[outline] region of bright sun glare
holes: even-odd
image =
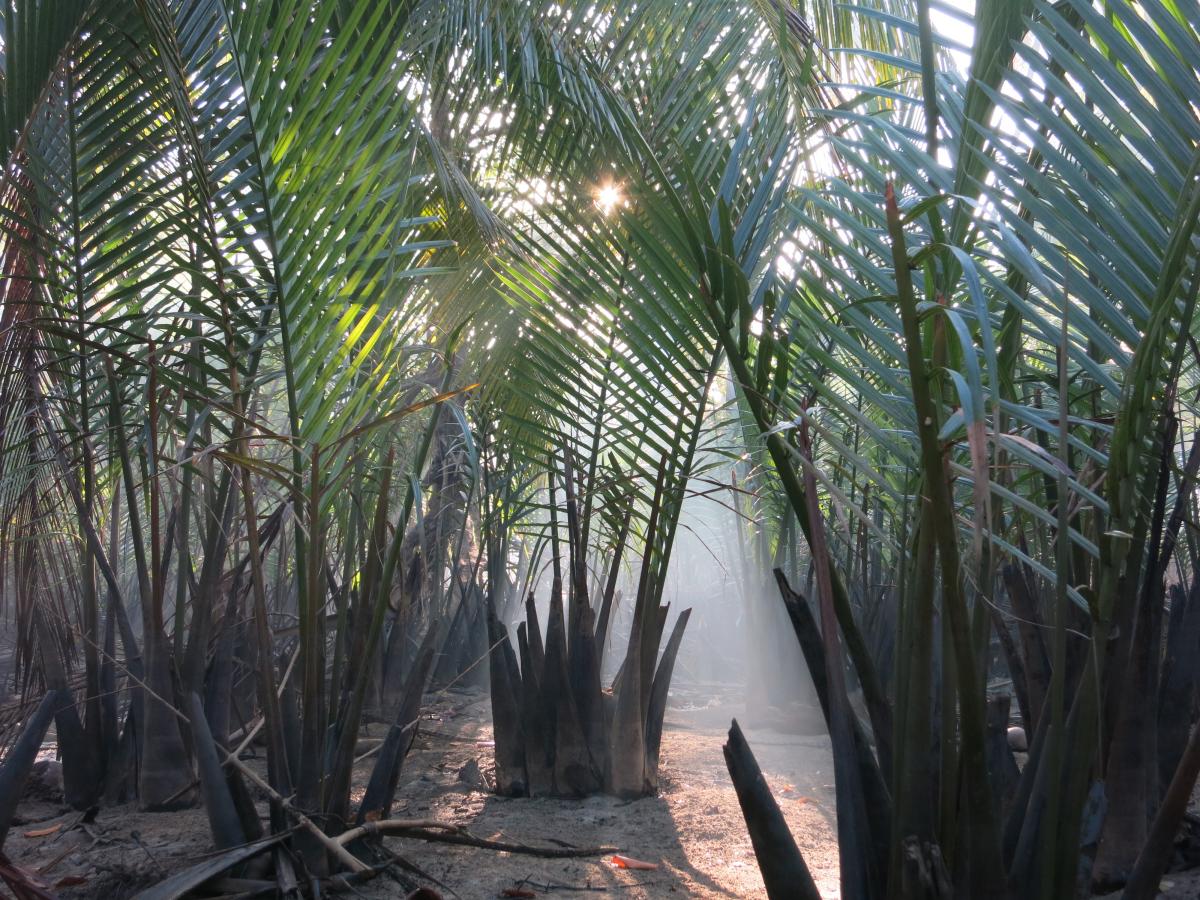
[[[624,197],[618,184],[608,182],[596,188],[594,195],[596,205],[604,215],[608,215],[624,202]]]

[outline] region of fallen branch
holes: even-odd
[[[554,882],[541,883],[534,881],[527,877],[518,882],[512,887],[501,891],[501,897],[536,897],[537,895],[532,889],[536,889],[542,893],[561,892],[594,893],[601,893],[614,892],[655,883],[648,881],[629,881],[606,886],[595,886],[590,884],[583,886],[571,885]]]
[[[610,889],[606,886],[596,886],[590,885],[582,886],[570,885],[552,882],[538,883],[527,878],[520,881],[516,885],[501,892],[503,897],[534,897],[538,895],[530,888],[535,888],[543,893],[548,893],[556,891],[563,892],[598,893],[606,893]],[[624,887],[624,884],[617,887]]]
[[[354,873],[363,873],[369,871],[371,867],[364,863],[352,854],[340,843],[327,835],[302,812],[290,803],[254,772],[233,755],[227,753],[225,763],[233,766],[272,799],[280,804],[306,830],[347,868]]]
[[[429,820],[392,819],[365,823],[345,832],[334,839],[341,846],[365,837],[388,835],[442,843],[455,844],[518,854],[530,855],[548,858],[574,858],[604,855],[614,853],[619,848],[609,847],[536,847],[524,844],[479,838],[470,834],[461,826]]]

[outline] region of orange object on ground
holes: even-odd
[[[24,838],[38,838],[48,836],[57,832],[63,827],[62,823],[58,823],[47,828],[32,830],[24,833]]]
[[[643,861],[630,857],[615,854],[610,858],[610,863],[617,868],[624,868],[634,870],[658,870],[658,864]]]

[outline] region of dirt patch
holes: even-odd
[[[601,859],[556,860],[388,837],[389,847],[465,900],[492,898],[523,881],[540,894],[540,885],[600,889],[633,900],[674,896],[705,898],[752,898],[766,896],[737,802],[726,772],[721,747],[732,708],[714,704],[669,710],[663,741],[659,796],[628,802],[601,796],[580,800],[499,798],[478,784],[493,769],[489,702],[481,693],[451,692],[434,699],[424,713],[420,733],[406,763],[393,816],[433,818],[466,826],[474,836],[548,846],[557,841],[580,846],[616,846],[624,854],[659,865],[656,871],[617,870]],[[78,813],[41,801],[22,805],[22,824],[12,829],[5,850],[21,867],[43,871],[46,881],[68,880],[59,891],[65,897],[119,899],[200,859],[212,850],[202,809],[150,815],[129,807],[103,809],[92,824],[82,824]],[[787,733],[796,729],[770,722],[741,722],[824,897],[838,898],[832,762],[825,736]],[[386,878],[358,886],[360,895],[377,898],[397,896],[397,885]],[[372,762],[368,756],[355,767],[355,791],[364,788]],[[375,725],[362,734],[364,753],[384,730]],[[40,833],[61,824],[53,834]]]

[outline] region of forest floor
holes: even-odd
[[[669,897],[753,898],[766,896],[721,749],[731,717],[737,716],[825,898],[839,897],[832,764],[827,737],[805,732],[797,715],[747,718],[731,696],[700,700],[713,694],[707,689],[674,691],[662,742],[659,796],[630,802],[601,796],[581,800],[500,798],[488,792],[483,782],[493,769],[489,702],[483,692],[450,690],[429,698],[414,745],[407,759],[392,814],[401,818],[431,818],[464,826],[474,836],[548,847],[556,841],[582,846],[615,846],[625,855],[658,865],[648,872],[614,868],[606,858],[550,859],[388,837],[387,846],[441,884],[432,884],[446,897],[482,900],[514,888],[567,897],[601,894],[634,900]],[[212,851],[203,810],[150,814],[131,806],[103,809],[89,824],[50,797],[24,801],[4,849],[15,864],[41,873],[63,898],[118,900],[197,861]],[[355,888],[360,896],[379,899],[403,895],[397,883],[383,875]],[[372,765],[369,757],[355,768],[355,793],[364,787]],[[361,735],[364,749],[384,731],[378,724]]]

